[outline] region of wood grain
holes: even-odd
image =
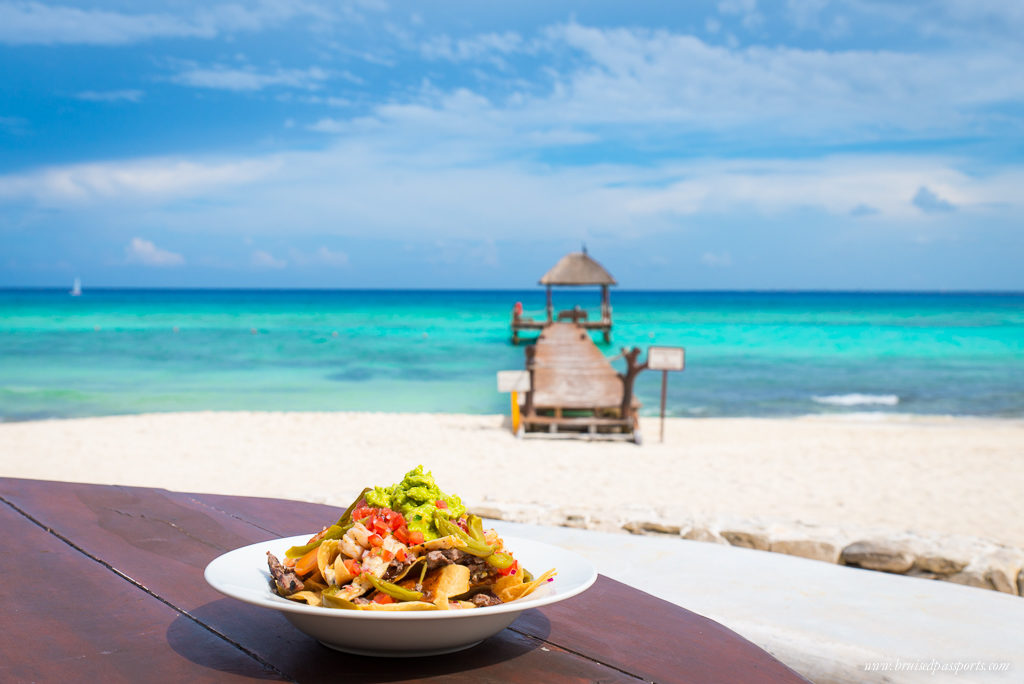
[[[280,614],[222,597],[205,584],[201,571],[210,560],[226,551],[263,540],[311,532],[340,515],[334,507],[283,500],[169,492],[164,490],[0,478],[0,497],[4,502],[3,548],[23,548],[29,539],[36,555],[59,552],[42,582],[45,587],[65,585],[65,565],[89,587],[87,600],[61,588],[41,604],[19,597],[22,606],[36,605],[29,627],[37,633],[70,631],[45,664],[29,651],[19,654],[8,614],[0,646],[4,662],[19,663],[18,675],[78,673],[67,659],[70,653],[97,653],[98,643],[113,643],[126,673],[153,663],[193,679],[197,676],[223,680],[235,675],[305,681],[417,681],[434,678],[454,682],[634,682],[804,681],[771,656],[717,623],[602,576],[592,589],[563,603],[525,613],[513,626],[472,649],[446,656],[409,659],[379,659],[345,655],[325,648],[292,627]],[[100,619],[113,611],[117,620]]]

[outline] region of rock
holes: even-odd
[[[580,529],[587,529],[589,526],[587,516],[578,514],[567,514],[561,524],[561,526]]]
[[[844,564],[868,569],[900,574],[909,571],[914,564],[914,556],[901,546],[883,541],[859,541],[845,547],[842,552],[840,558]]]
[[[995,587],[986,579],[984,571],[976,570],[969,568],[952,575],[945,576],[943,580],[959,584],[991,590]]]
[[[905,573],[906,576],[911,577],[934,580],[945,579],[945,577],[934,573],[921,570],[915,566]]]
[[[779,553],[832,563],[836,563],[839,558],[839,547],[835,544],[825,541],[802,539],[783,539],[785,540],[772,541],[770,545],[770,551]]]
[[[1018,594],[1016,582],[1010,580],[1002,568],[991,568],[985,572],[985,578],[992,586],[997,591],[1014,595]]]
[[[761,533],[739,530],[723,530],[720,535],[734,546],[766,551],[770,550],[770,542],[767,535]]]
[[[720,535],[709,529],[701,527],[690,527],[690,528],[680,532],[683,539],[696,541],[729,545],[729,542]]]
[[[645,533],[645,532],[640,522],[636,521],[631,521],[622,525],[623,529],[633,534],[641,535]]]
[[[983,557],[980,561],[986,567],[985,578],[998,591],[1011,594],[1018,595],[1017,580],[1024,564],[1024,558],[1021,553],[1005,549],[1000,549]]]
[[[650,521],[630,521],[621,526],[626,530],[634,534],[661,534],[676,535],[680,534],[681,527],[677,525],[670,525],[658,522]]]
[[[913,567],[923,573],[929,573],[937,575],[950,575],[961,571],[968,565],[968,561],[955,559],[940,555],[926,555],[922,556],[918,556]]]

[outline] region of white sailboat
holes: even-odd
[[[73,287],[69,294],[72,296],[80,296],[82,293],[81,287],[81,283],[80,279],[76,277],[74,281]]]

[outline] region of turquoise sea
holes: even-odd
[[[545,294],[540,287],[529,291],[426,291],[88,290],[79,298],[61,290],[0,290],[0,420],[199,410],[347,410],[492,413],[507,411],[508,396],[496,393],[495,371],[523,368],[523,348],[511,346],[508,326],[512,305],[521,300],[528,314],[542,315]],[[875,412],[1024,417],[1024,294],[978,294],[661,292],[612,290],[615,324],[612,344],[601,348],[611,357],[623,346],[680,345],[687,349],[687,370],[669,375],[668,412],[680,416],[787,416],[818,413]],[[646,372],[637,384],[647,414],[657,413],[661,373]],[[600,298],[596,290],[556,291],[556,308],[568,308],[578,303],[595,311]]]

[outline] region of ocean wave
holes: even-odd
[[[841,406],[876,405],[881,405],[894,406],[900,403],[899,396],[894,394],[878,395],[870,394],[851,393],[851,394],[819,396],[812,396],[812,400],[817,403]]]

